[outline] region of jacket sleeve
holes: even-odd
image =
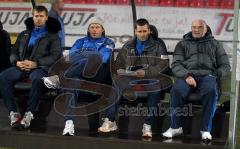
[[[145,70],[145,76],[148,77],[154,77],[158,75],[160,73],[165,73],[169,71],[169,60],[167,52],[167,49],[165,43],[163,41],[161,42],[156,41],[156,45],[157,45],[155,50],[156,56],[152,57],[153,56],[149,57],[146,58],[150,59],[148,60],[153,62],[154,63],[149,63],[149,65]]]
[[[24,33],[20,33],[18,36],[16,41],[14,45],[11,50],[10,58],[10,62],[12,65],[16,65],[16,62],[20,60],[19,50],[20,42],[21,37],[22,39],[22,34]]]
[[[52,65],[61,57],[62,53],[61,44],[60,39],[57,34],[53,35],[50,35],[53,37],[50,37],[49,51],[49,55],[38,59],[37,61],[36,59],[38,67],[43,67],[47,66],[50,67]]]
[[[126,64],[127,54],[127,50],[125,46],[123,46],[119,51],[116,58],[115,65],[114,65],[116,70],[122,69],[126,69]]]
[[[183,62],[185,61],[185,57],[184,48],[182,44],[182,42],[180,42],[176,45],[175,50],[173,56],[173,61],[171,67],[172,67],[172,71],[175,76],[179,78],[184,78],[188,76],[188,75],[192,73],[184,67]]]
[[[217,70],[216,74],[218,78],[219,76],[219,78],[227,75],[230,71],[230,67],[229,60],[224,48],[223,48],[222,44],[218,42],[216,53],[216,58]]]

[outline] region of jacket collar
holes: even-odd
[[[152,37],[150,36],[148,40],[146,42],[145,40],[145,45],[144,52],[146,48],[147,50],[148,48],[153,46],[154,45],[154,41]],[[137,39],[135,36],[134,38],[131,42],[130,40],[129,47],[131,49],[135,49],[136,47]]]
[[[48,17],[48,19],[46,23],[46,27],[48,32],[53,33],[57,33],[61,30],[61,26],[60,22],[56,19],[51,17]],[[32,31],[34,27],[34,25],[33,18],[31,17],[27,19],[24,21],[27,31],[28,30]]]
[[[212,40],[214,38],[210,32],[207,32],[204,37],[200,38],[195,38],[192,36],[192,32],[189,32],[183,36],[183,39],[191,41],[201,41],[199,42],[204,41]]]

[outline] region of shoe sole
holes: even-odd
[[[98,128],[98,132],[102,133],[106,133],[113,132],[117,130],[117,128],[116,128],[106,131],[99,129]]]
[[[64,136],[74,136],[74,134],[67,133],[65,134],[61,134]]]
[[[184,133],[180,133],[178,134],[177,134],[173,136],[169,137],[170,136],[166,136],[163,134],[161,135],[165,138],[169,138],[169,139],[174,137],[178,137],[182,135]]]
[[[209,142],[213,140],[208,138],[204,139],[202,138],[201,140],[204,142]]]
[[[146,135],[142,135],[142,137],[147,138],[152,138],[152,135],[144,134]]]

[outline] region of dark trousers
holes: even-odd
[[[106,117],[109,118],[110,121],[115,121],[115,116],[117,115],[117,111],[120,100],[123,99],[123,95],[126,91],[130,93],[132,93],[133,97],[135,94],[136,99],[134,100],[137,100],[137,97],[131,85],[130,85],[134,80],[138,80],[140,79],[136,77],[120,76],[118,78],[114,80],[115,84],[114,85],[116,89],[117,87],[119,94],[118,99],[114,100],[117,101],[114,103],[117,103],[106,110]],[[148,91],[144,92],[147,93],[147,114],[144,114],[145,118],[144,119],[144,123],[150,125],[152,125],[153,121],[155,116],[157,116],[158,106],[159,101],[162,100],[159,98],[163,98],[164,93],[162,92],[164,91]],[[155,112],[149,112],[151,111],[157,111]],[[145,82],[146,84],[149,82]],[[131,99],[129,98],[129,100],[133,100]],[[138,116],[142,116],[144,115],[140,115]],[[127,98],[129,97],[124,96]]]
[[[73,64],[65,73],[65,77],[74,79],[78,79],[76,81],[80,79],[80,80],[84,80],[98,83],[102,84],[106,84],[110,82],[110,73],[108,67],[104,64],[100,66],[98,70],[93,70],[97,72],[97,73],[90,78],[86,77],[84,74],[86,62],[82,61],[84,62]],[[65,121],[68,120],[74,120],[75,110],[77,109],[75,109],[78,103],[80,98],[78,97],[85,96],[84,91],[80,91],[77,89],[76,88],[74,84],[72,90],[68,90],[65,92],[72,94],[71,98],[67,106],[68,107],[68,111],[66,111],[65,117]],[[95,86],[98,87],[98,85]],[[101,87],[100,85],[99,87]],[[90,91],[91,93],[91,90]]]
[[[218,93],[217,86],[216,77],[215,77],[211,75],[205,75],[207,76],[196,77],[195,79],[197,83],[197,88],[194,90],[198,89],[201,97],[201,102],[203,106],[203,113],[201,129],[203,131],[208,131],[210,132],[212,128],[212,119],[215,113],[218,99]],[[187,97],[192,90],[192,88],[186,83],[185,79],[178,79],[174,85],[171,90],[170,108],[171,124],[171,128],[175,129],[181,127],[180,114],[176,111],[180,111],[184,104],[187,99]]]
[[[32,87],[30,91],[29,98],[27,101],[27,107],[26,111],[29,111],[33,113],[36,109],[39,99],[39,98],[42,94],[45,88],[42,79],[42,77],[46,77],[47,75],[47,71],[44,70],[39,68],[40,69],[35,69],[28,72],[27,71],[23,71],[16,67],[11,67],[7,69],[0,73],[0,91],[4,100],[4,103],[9,112],[13,111],[16,112],[17,112],[17,108],[16,104],[14,100],[14,85],[21,80],[27,77],[29,77],[31,79],[32,83]]]

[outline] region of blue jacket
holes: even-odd
[[[105,65],[110,59],[112,51],[115,46],[114,42],[110,39],[106,37],[102,37],[97,39],[94,39],[88,36],[77,40],[72,47],[70,51],[70,60],[75,62],[78,61],[86,60],[89,54],[98,54],[102,59],[102,61]]]

